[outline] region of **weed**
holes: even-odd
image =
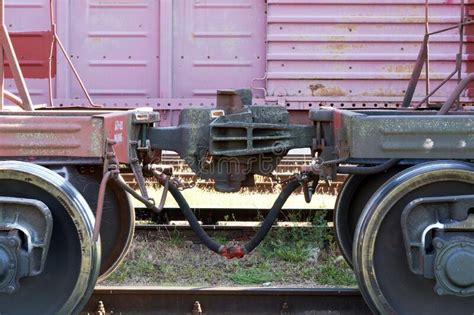
[[[323,214],[316,214],[306,221],[312,224],[306,228],[296,228],[288,229],[282,228],[274,229],[267,237],[258,250],[264,257],[271,258],[275,258],[294,263],[303,262],[309,259],[311,251],[317,248],[322,248],[326,244],[332,240],[332,236],[327,227],[327,222]],[[288,221],[293,222],[302,222],[300,213],[291,213],[288,217]]]
[[[180,232],[177,229],[172,231],[168,233],[169,239],[169,245],[176,247],[183,247],[185,243],[184,240],[184,238],[182,237]]]
[[[109,281],[122,282],[137,277],[148,278],[153,276],[156,272],[157,268],[151,261],[148,257],[147,252],[145,247],[139,247],[141,248],[136,248],[126,261],[109,277]]]
[[[268,264],[264,263],[248,268],[245,268],[238,266],[236,271],[230,275],[230,279],[237,284],[244,285],[260,284],[272,281],[278,277],[278,274],[270,268]]]

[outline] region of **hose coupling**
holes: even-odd
[[[244,247],[240,245],[234,245],[230,247],[225,246],[221,246],[219,250],[219,254],[224,257],[228,259],[232,259],[236,258],[239,259],[244,257],[246,253],[246,251]]]

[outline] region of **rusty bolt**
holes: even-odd
[[[192,315],[202,315],[203,313],[201,305],[199,301],[195,301],[193,306]]]
[[[290,315],[289,308],[289,306],[287,302],[284,302],[281,307],[280,315]]]
[[[106,315],[106,311],[105,306],[103,302],[104,301],[99,301],[97,309],[98,310],[94,313],[97,315]]]

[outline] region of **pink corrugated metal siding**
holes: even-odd
[[[188,106],[213,106],[215,102],[215,90],[224,88],[256,87],[257,104],[265,102],[287,104],[291,110],[303,110],[321,103],[347,107],[390,103],[395,104],[401,101],[424,34],[424,0],[178,0],[57,0],[58,30],[94,99],[108,107],[123,107],[152,106],[162,111],[165,125],[175,122],[181,109]],[[7,0],[7,20],[11,31],[46,31],[49,27],[48,0]],[[458,37],[457,30],[434,37],[431,47],[431,82],[433,87],[453,69]],[[64,59],[59,57],[54,87],[56,105],[87,104]],[[430,0],[430,26],[433,31],[459,22],[459,0]],[[35,102],[47,102],[47,80],[27,80]],[[468,44],[463,55],[463,74],[473,70],[471,53],[474,49],[472,37],[464,36]],[[445,99],[455,83],[454,80],[436,95],[435,101]],[[416,93],[418,99],[426,92],[422,81]]]
[[[106,98],[158,98],[160,82],[159,77],[159,51],[160,37],[159,21],[160,17],[158,1],[150,0],[148,1],[72,1],[70,7],[70,53],[81,72],[89,89],[91,96],[97,99]],[[68,79],[71,83],[65,91],[65,98],[82,98],[82,92],[70,75]]]
[[[383,1],[357,0],[352,1],[336,0],[268,0],[268,10],[267,99],[288,102],[326,102],[349,106],[354,103],[381,104],[388,102],[401,102],[424,34],[424,1],[414,0],[387,0]],[[433,87],[454,70],[458,38],[457,29],[434,37],[431,46],[431,82]],[[432,31],[448,27],[460,21],[459,1],[439,1],[430,1],[430,27]],[[455,80],[435,94],[440,99],[445,99],[453,87]],[[415,94],[419,99],[425,92],[425,86],[423,81]],[[467,53],[465,53],[463,69],[466,70]]]
[[[23,33],[34,31],[43,32],[49,30],[49,9],[48,11],[49,0],[30,0],[28,1],[6,0],[6,24],[9,31],[20,32],[25,32]],[[40,103],[45,102],[48,96],[48,87],[47,80],[31,79],[26,79],[31,95],[35,102]],[[16,87],[12,79],[5,80],[5,87],[13,92],[17,91]],[[19,56],[20,63],[22,56]]]
[[[265,29],[266,21],[264,1],[246,0],[214,0],[210,1],[202,0],[195,0],[191,1],[174,1],[174,12],[173,71],[173,97],[193,98],[198,97],[215,97],[216,89],[234,87],[248,87],[254,78],[262,77],[265,70]]]

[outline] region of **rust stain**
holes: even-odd
[[[332,43],[327,45],[328,49],[334,52],[342,52],[349,48],[349,44],[345,43]]]
[[[366,92],[361,93],[361,96],[380,96],[389,97],[400,96],[404,96],[404,93],[401,91],[396,91],[391,89],[387,89],[379,88],[379,89],[374,91]]]
[[[309,85],[309,89],[311,90],[311,95],[314,96],[346,96],[347,94],[346,92],[339,87],[335,86],[331,87],[327,87],[322,84],[316,83],[318,84],[313,84]]]
[[[414,64],[412,63],[403,63],[405,64],[391,65],[390,65],[383,67],[384,71],[392,73],[412,73],[413,71]]]
[[[350,49],[359,49],[364,47],[364,44],[356,44],[344,42],[335,42],[326,45],[326,49],[328,52],[335,53],[343,53]]]
[[[400,20],[405,23],[424,23],[425,21],[425,19],[417,16],[403,16],[405,17],[400,17]]]
[[[17,55],[18,60],[24,76],[27,78],[44,79],[49,77],[49,58],[52,39],[52,32],[18,32],[10,33],[13,45]],[[54,48],[52,68],[52,76],[56,77],[56,50]],[[5,59],[5,74],[6,78],[12,78],[12,74],[8,64]]]

